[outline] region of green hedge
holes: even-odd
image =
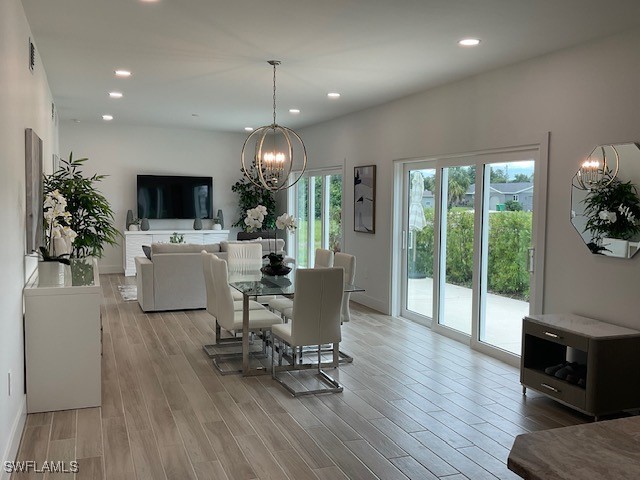
[[[489,219],[489,246],[488,273],[489,283],[488,288],[490,292],[527,300],[529,296],[529,274],[527,270],[527,261],[528,249],[531,243],[531,233],[532,213],[521,211],[490,212]],[[446,281],[453,284],[470,287],[472,279],[473,256],[474,215],[472,210],[452,209],[447,214],[447,260]],[[411,278],[433,276],[434,233],[433,224],[434,209],[425,207],[425,215],[428,225],[416,234],[415,264],[412,260],[414,252],[409,250],[411,268],[409,274]]]

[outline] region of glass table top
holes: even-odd
[[[278,295],[291,295],[295,293],[295,269],[285,276],[269,276],[264,274],[258,269],[235,269],[229,266],[229,275],[228,279],[229,285],[247,296]],[[363,292],[365,289],[354,284],[344,284],[344,292]]]

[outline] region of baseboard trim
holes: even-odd
[[[26,421],[26,395],[23,395],[23,400],[19,411],[14,421],[7,447],[2,458],[2,465],[0,469],[0,480],[10,480],[10,475],[3,467],[4,461],[13,461],[16,459]]]
[[[384,314],[389,315],[389,305],[382,301],[378,299],[369,296],[363,293],[359,292],[351,293],[351,300],[352,300]]]

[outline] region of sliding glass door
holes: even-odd
[[[290,243],[293,247],[290,253],[296,258],[297,266],[303,268],[313,267],[313,263],[316,249],[321,248],[329,249],[333,251],[340,251],[342,242],[342,207],[343,177],[341,169],[306,172],[300,180],[289,190],[288,201],[288,209],[298,220],[298,228],[292,236]]]
[[[441,208],[439,235],[440,245],[438,286],[439,290],[439,307],[438,324],[467,335],[472,334],[473,296],[472,287],[475,243],[474,234],[475,218],[471,187],[475,182],[475,164],[440,168],[442,191],[439,197]]]
[[[401,276],[400,315],[430,325],[437,331],[469,343],[479,348],[503,352],[507,355],[520,355],[522,317],[531,311],[530,302],[542,303],[535,295],[534,270],[534,249],[536,234],[534,222],[534,206],[543,204],[533,186],[540,152],[536,147],[504,152],[419,162],[406,162],[402,169],[402,237],[400,243]]]
[[[427,163],[405,165],[404,171],[405,185],[404,202],[405,241],[406,245],[403,258],[403,289],[402,316],[427,324],[431,322],[433,315],[433,283],[435,238],[434,233],[435,201],[435,178],[436,170]]]

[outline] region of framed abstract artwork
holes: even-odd
[[[25,168],[26,190],[26,253],[29,254],[39,249],[43,242],[43,142],[32,129],[28,128],[25,131]]]
[[[375,210],[376,188],[376,165],[369,165],[367,166],[360,166],[354,167],[354,231],[366,233],[375,233]]]

